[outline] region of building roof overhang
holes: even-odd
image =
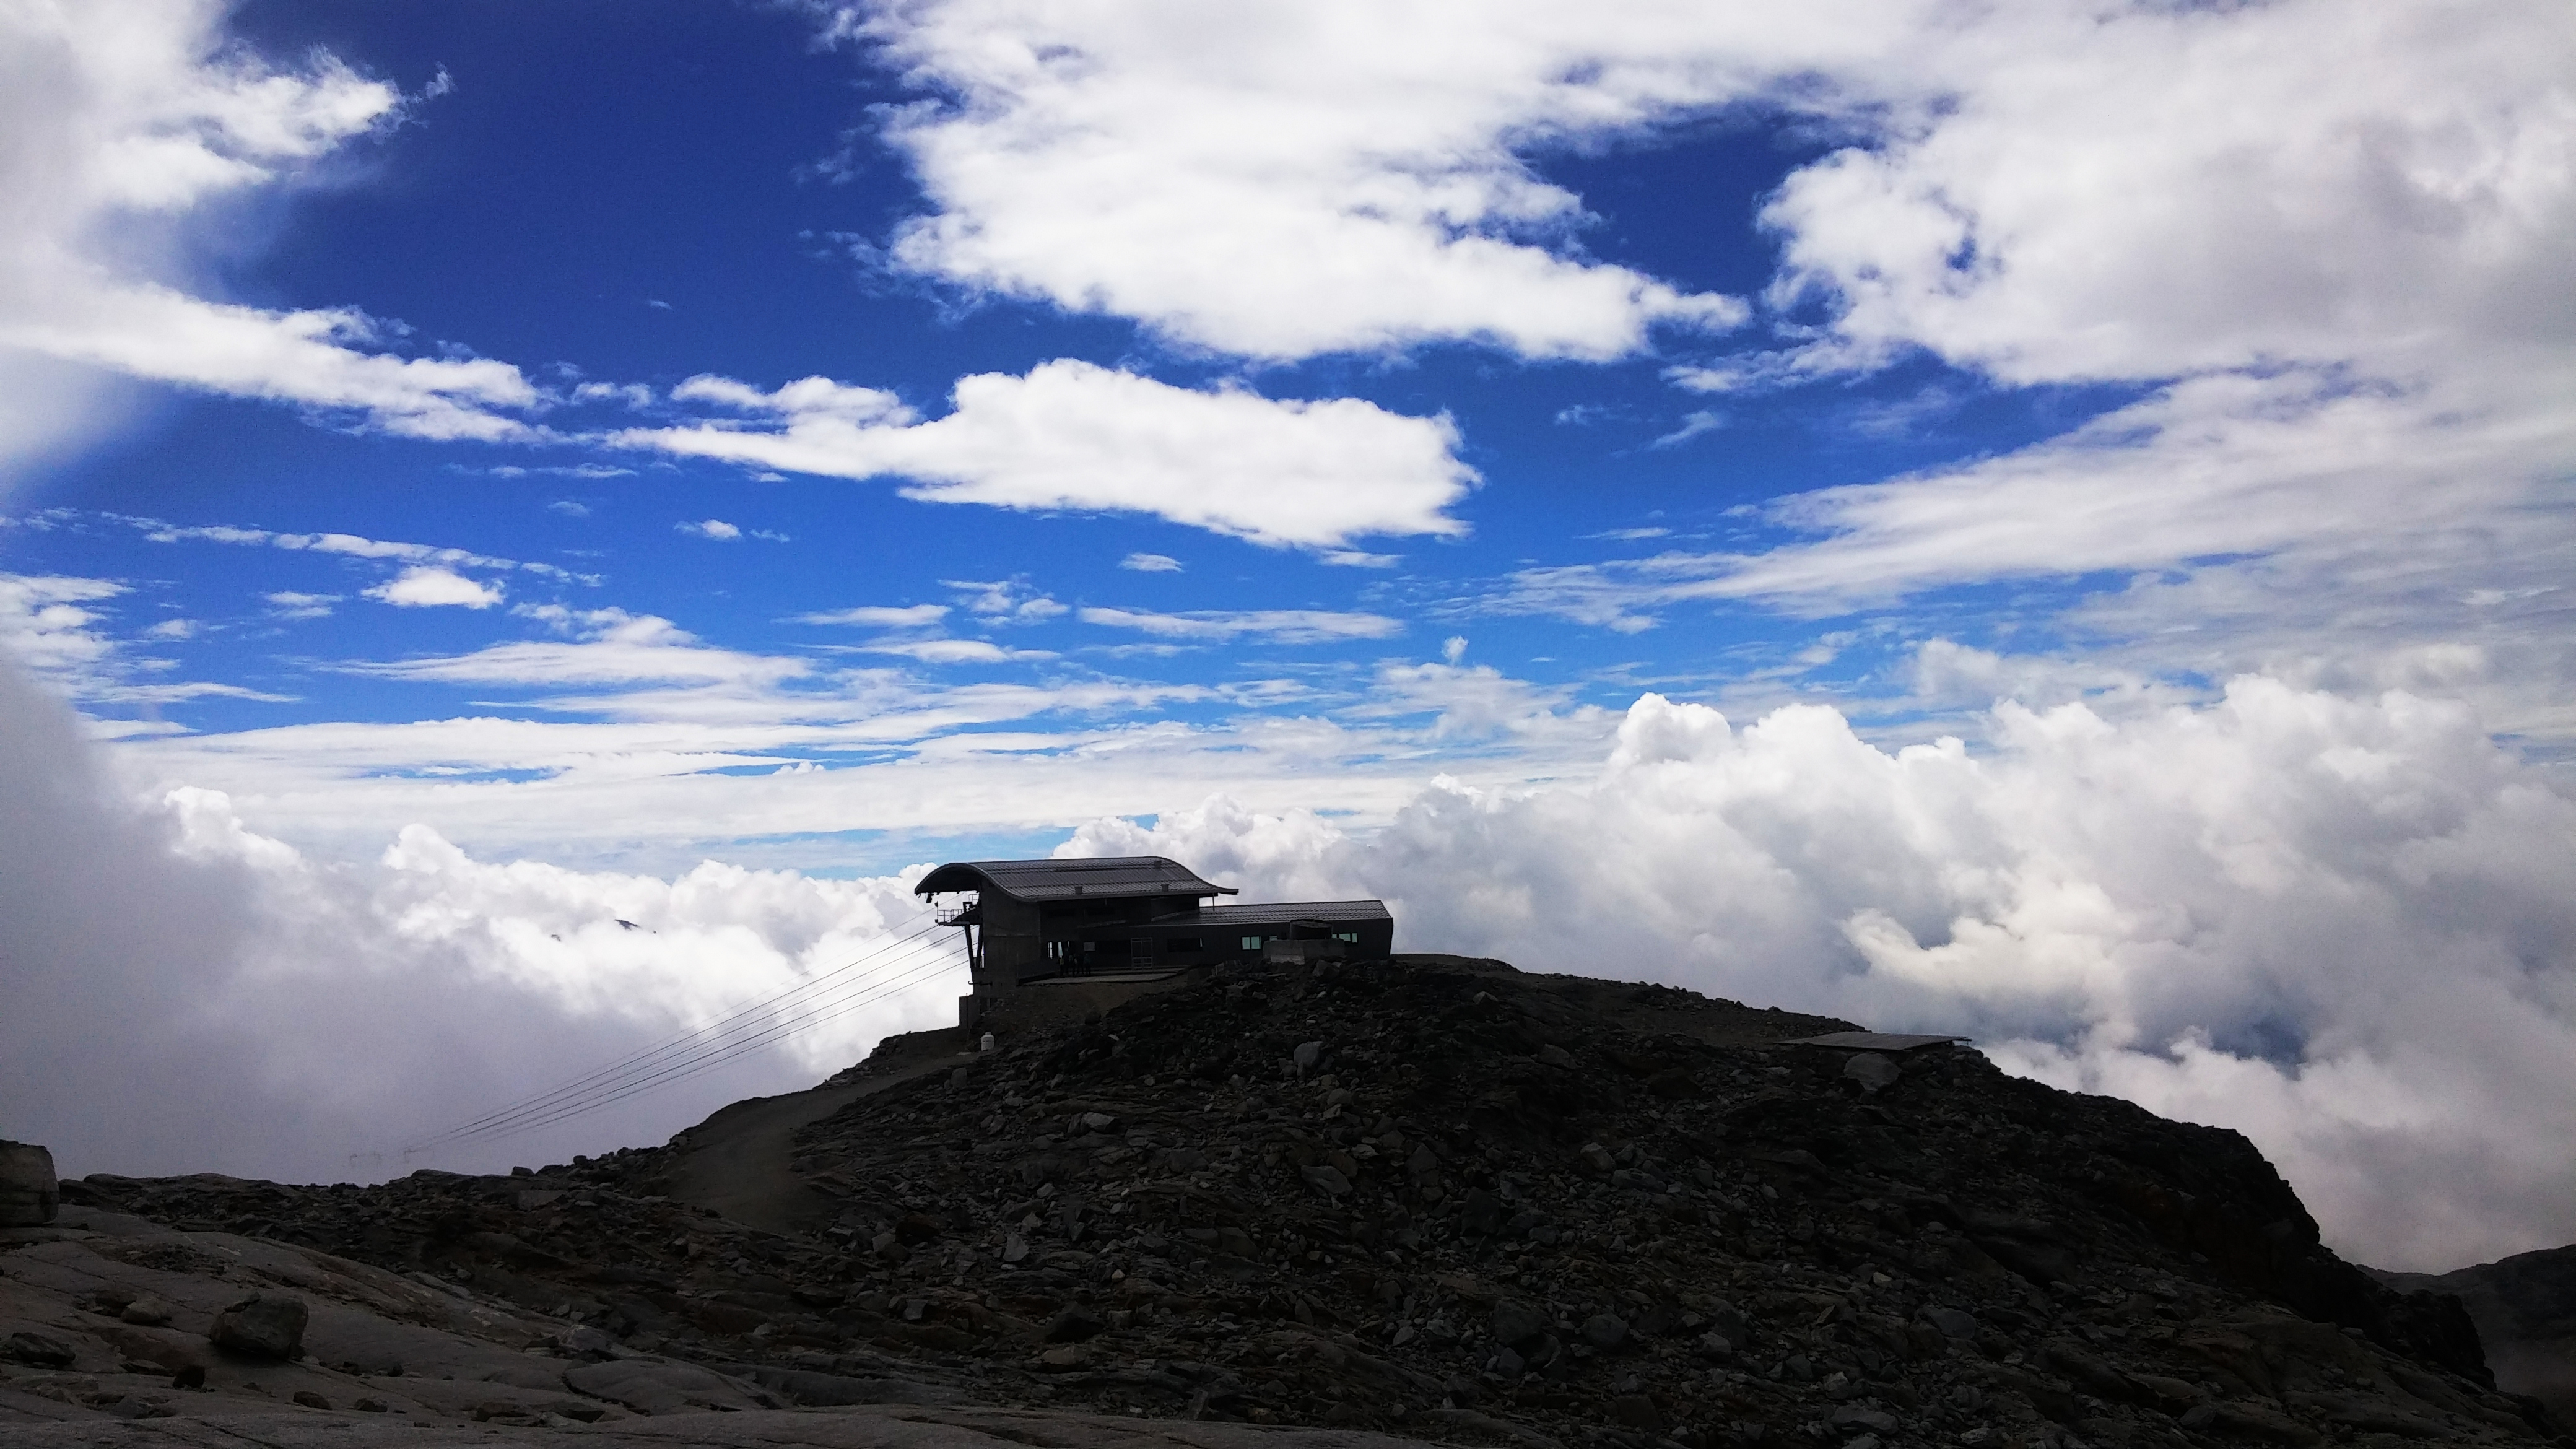
[[[923,896],[965,891],[988,892],[1027,903],[1052,903],[1076,900],[1186,897],[1195,899],[1237,894],[1236,889],[1207,882],[1186,867],[1160,856],[1087,859],[957,862],[939,866],[915,884],[914,893]]]

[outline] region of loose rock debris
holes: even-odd
[[[839,1204],[838,1220],[807,1236],[769,1235],[673,1201],[664,1189],[676,1148],[638,1150],[504,1178],[425,1172],[374,1188],[307,1188],[206,1178],[68,1182],[64,1200],[327,1250],[466,1296],[565,1321],[553,1351],[596,1363],[576,1389],[645,1415],[664,1408],[611,1382],[621,1354],[685,1359],[789,1403],[1053,1406],[1112,1414],[1361,1428],[1448,1442],[1521,1446],[2081,1445],[2569,1442],[2532,1401],[2496,1393],[2457,1299],[2390,1291],[2325,1250],[2298,1199],[2243,1137],[2005,1076],[1973,1051],[1935,1047],[1853,1063],[1852,1052],[1783,1043],[1851,1027],[1662,988],[1518,973],[1497,962],[1402,958],[1237,970],[896,1083],[799,1132],[793,1172]]]

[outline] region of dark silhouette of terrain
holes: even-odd
[[[2326,1250],[2299,1199],[2243,1137],[2005,1076],[1972,1050],[1850,1051],[1787,1043],[1853,1027],[1658,987],[1520,973],[1496,961],[1406,958],[1242,969],[976,1055],[953,1032],[898,1038],[818,1091],[733,1107],[666,1145],[502,1177],[425,1172],[373,1188],[93,1177],[62,1185],[69,1210],[364,1265],[485,1310],[523,1398],[480,1419],[535,1435],[587,1404],[625,1435],[694,1413],[708,1443],[731,1443],[705,1414],[808,1414],[738,1442],[884,1444],[925,1427],[1072,1447],[1168,1424],[1174,1438],[1314,1425],[1340,1434],[1551,1449],[1806,1446],[2548,1443],[2562,1434],[2537,1401],[2496,1390],[2470,1316],[2455,1296],[2395,1289]],[[353,1361],[347,1371],[379,1395],[404,1386]],[[455,1423],[426,1396],[413,1418]]]
[[[2403,1291],[2426,1291],[2459,1296],[2479,1333],[2491,1368],[2500,1387],[2541,1400],[2561,1424],[2576,1424],[2576,1245],[2525,1253],[2439,1275],[2373,1271],[2380,1280]]]

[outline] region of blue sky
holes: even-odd
[[[1751,601],[1573,604],[1524,586],[1530,570],[1591,569],[1668,553],[1758,555],[1804,536],[1762,513],[1783,497],[2011,453],[2142,394],[2133,380],[2009,387],[1920,350],[1730,397],[1677,386],[1674,371],[1772,354],[1830,308],[1758,298],[1780,270],[1781,241],[1756,221],[1765,197],[1834,144],[1812,119],[1747,105],[1671,108],[1648,125],[1571,132],[1483,162],[1519,185],[1563,187],[1561,213],[1504,235],[1528,255],[1751,303],[1741,326],[1651,325],[1589,357],[1490,336],[1515,310],[1506,297],[1409,345],[1212,348],[1166,324],[955,284],[887,259],[895,230],[936,210],[887,127],[891,108],[936,103],[865,43],[819,44],[817,15],[784,6],[543,7],[501,19],[449,7],[257,5],[233,13],[236,41],[286,61],[322,49],[405,98],[284,184],[211,205],[192,258],[226,299],[276,311],[354,306],[387,321],[384,353],[502,359],[557,396],[534,439],[490,443],[404,436],[351,414],[161,391],[141,398],[117,440],[34,478],[7,544],[18,572],[113,579],[130,590],[99,611],[158,685],[183,678],[239,691],[99,704],[99,713],[217,736],[320,721],[394,723],[492,711],[553,723],[587,712],[528,709],[548,680],[421,681],[387,671],[508,641],[580,637],[544,609],[659,617],[715,649],[804,663],[806,689],[853,669],[929,692],[1004,681],[1038,692],[1090,684],[1134,697],[1111,705],[1019,706],[966,732],[1316,717],[1362,706],[1395,735],[1361,743],[1355,759],[1490,757],[1489,741],[1422,738],[1445,680],[1393,700],[1369,682],[1381,664],[1440,662],[1451,637],[1538,711],[1623,706],[1641,690],[1757,705],[1818,696],[1895,723],[1925,714],[1900,681],[1909,648],[1928,637],[2045,644],[2082,575],[2001,588],[1969,576],[1879,607],[1782,610]],[[929,506],[902,497],[900,474],[855,481],[597,444],[637,416],[626,400],[579,401],[581,382],[651,390],[645,418],[668,418],[673,387],[709,373],[765,390],[811,376],[884,391],[936,418],[959,379],[1075,361],[1202,395],[1230,387],[1276,403],[1356,398],[1416,432],[1448,424],[1432,501],[1328,506],[1323,538],[1253,537],[1133,508]],[[368,597],[419,561],[265,545],[209,530],[348,536],[473,554],[460,606],[399,606]],[[872,832],[864,818],[819,852],[808,820],[779,860],[827,870],[890,869],[924,852],[923,825]],[[723,838],[679,829],[665,845],[612,820],[598,837],[507,844],[675,869]],[[1149,791],[954,823],[964,838],[1196,802]],[[1325,633],[1203,623],[1198,638],[1086,621],[1086,609],[1131,615],[1331,613]],[[936,626],[895,631],[796,622],[835,610],[948,606]],[[524,777],[517,761],[407,758],[396,741],[370,774],[477,767],[490,779]],[[741,750],[743,770],[848,756],[827,743]],[[981,642],[1022,658],[922,657],[928,636]],[[1215,453],[1263,444],[1217,431],[1182,442]],[[1419,326],[1393,298],[1359,327]],[[1259,463],[1207,486],[1258,494]],[[331,821],[363,839],[383,820]]]
[[[13,87],[0,293],[0,643],[91,739],[91,763],[194,860],[230,860],[278,892],[225,971],[338,926],[376,970],[506,982],[603,1031],[690,1021],[734,979],[786,982],[905,911],[897,871],[954,855],[1158,848],[1276,892],[1384,895],[1410,944],[1663,980],[2010,1041],[2019,1069],[2244,1126],[2323,1185],[2358,1134],[2504,1034],[2576,1035],[2576,930],[2533,862],[2576,861],[2563,766],[2576,720],[2565,586],[2576,440],[2568,35],[2545,5],[2113,7],[1384,5],[565,3],[515,7],[115,0],[0,20]],[[2354,1189],[2348,1231],[2399,1256],[2576,1234],[2559,1208],[2459,1209],[2475,1230],[2381,1217]],[[2392,980],[2427,958],[2491,986],[2496,1007],[2418,1062]],[[2402,1169],[2510,1203],[2563,1202],[2576,1162],[2463,1170],[2426,1126]],[[939,1008],[936,991],[774,1068],[791,1074]],[[2491,1099],[2576,1103],[2576,1080],[2493,1082]],[[653,909],[664,947],[584,930]]]

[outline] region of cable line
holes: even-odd
[[[818,976],[811,977],[769,997],[742,1005],[707,1025],[680,1032],[537,1095],[515,1102],[431,1137],[409,1149],[416,1151],[490,1133],[535,1115],[549,1115],[554,1107],[620,1087],[639,1074],[655,1071],[673,1057],[699,1051],[750,1028],[776,1021],[775,1010],[830,991],[858,985],[895,967],[922,948],[917,943],[940,928],[936,920]],[[856,981],[834,981],[871,964],[877,966]]]
[[[898,952],[858,978],[841,982],[830,991],[806,989],[783,994],[748,1011],[735,1013],[721,1030],[712,1027],[687,1035],[678,1045],[632,1059],[621,1070],[593,1074],[587,1085],[555,1091],[493,1114],[472,1127],[454,1130],[440,1141],[456,1141],[495,1135],[537,1122],[557,1120],[575,1110],[621,1098],[633,1087],[659,1081],[676,1069],[687,1067],[748,1040],[758,1044],[777,1038],[778,1008],[803,1009],[815,1001],[843,999],[835,993],[866,990],[926,948],[952,954],[955,948],[920,942]],[[786,1019],[789,1026],[810,1018],[811,1011]]]
[[[586,1094],[479,1131],[473,1136],[504,1136],[609,1104],[670,1080],[676,1080],[727,1061],[880,998],[891,991],[957,964],[954,956],[943,954],[910,968],[897,977],[871,985],[859,984],[855,988],[862,993],[856,1001],[842,998],[812,1006],[801,1015],[774,1022],[755,1035],[731,1041],[710,1042],[696,1055],[675,1060],[648,1075],[602,1085]],[[822,1015],[823,1005],[840,1008]]]
[[[600,1109],[715,1068],[734,1059],[847,1014],[939,972],[963,963],[963,958],[952,945],[946,952],[825,1011],[819,1007],[780,1023],[761,1034],[726,1045],[590,1099],[567,1103],[546,1113],[489,1129],[475,1136],[498,1140]]]
[[[768,998],[741,1005],[709,1024],[677,1033],[585,1075],[530,1098],[502,1107],[484,1116],[452,1128],[418,1146],[433,1146],[474,1132],[585,1089],[598,1081],[644,1068],[655,1058],[676,1051],[687,1051],[692,1040],[712,1034],[729,1034],[743,1018],[755,1015],[799,995],[819,989],[830,980],[906,946],[938,928],[935,923],[880,946],[828,972],[800,982]]]

